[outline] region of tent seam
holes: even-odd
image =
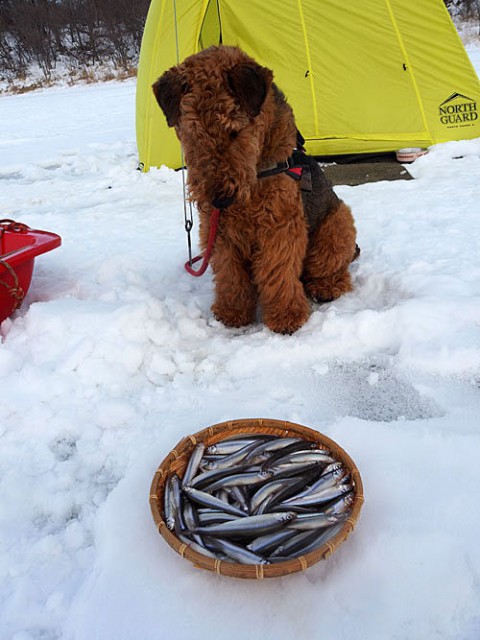
[[[211,0],[204,0],[202,9],[199,16],[199,22],[198,20],[197,30],[195,38],[195,48],[194,53],[198,53],[200,50],[199,48],[200,36],[205,18],[206,12],[209,4]],[[220,12],[219,4],[217,2],[217,6]]]
[[[305,43],[305,48],[307,59],[309,74],[309,78],[311,90],[312,100],[312,105],[314,116],[315,128],[315,132],[317,136],[319,134],[318,115],[315,91],[314,80],[314,73],[312,67],[306,27],[304,17],[302,4],[301,0],[298,0],[298,6],[299,12],[303,35]]]
[[[151,158],[151,141],[152,137],[151,132],[151,120],[150,116],[151,112],[152,98],[147,101],[145,118],[147,125],[145,134],[146,150],[145,156],[148,161],[144,163],[144,169],[145,171],[150,168]],[[148,73],[148,83],[152,85],[152,73],[154,61],[154,56],[150,56],[150,61]],[[160,34],[161,29],[157,29],[155,34],[153,51],[157,51],[157,44]],[[163,0],[160,16],[159,24],[163,24],[163,18],[165,10],[165,7],[167,0]]]
[[[428,123],[421,96],[410,61],[405,45],[392,8],[390,0],[385,0],[387,8],[400,48],[405,59],[405,61],[412,83],[419,107],[421,116],[427,136],[431,144],[434,142]]]

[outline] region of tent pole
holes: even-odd
[[[415,77],[415,73],[413,73],[407,50],[404,43],[390,0],[385,0],[390,19],[405,61],[404,65],[406,66],[405,71],[407,71],[410,77],[417,100],[423,124],[427,135],[430,140],[430,143],[433,144],[433,140],[428,123],[421,95]]]
[[[191,231],[193,227],[193,218],[192,205],[190,201],[187,203],[185,169],[184,155],[182,146],[180,143],[181,159],[182,191],[183,197],[184,223],[187,236],[188,255],[190,267],[192,265],[193,255],[192,257],[191,235]],[[173,0],[174,26],[175,32],[176,54],[177,64],[180,64],[179,37],[178,32],[177,11],[176,0]]]

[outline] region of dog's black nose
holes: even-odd
[[[229,207],[234,201],[234,197],[232,196],[227,197],[225,196],[218,196],[213,199],[212,203],[215,208],[220,209],[225,209]]]

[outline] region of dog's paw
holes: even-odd
[[[350,273],[346,270],[326,278],[311,280],[304,283],[304,288],[307,296],[317,303],[326,303],[335,300],[345,293],[353,290]]]
[[[314,287],[305,287],[306,292],[309,298],[314,302],[319,304],[323,304],[327,303],[332,302],[342,294],[340,293],[336,294],[338,295],[333,295],[329,292],[328,292],[323,289],[318,289]]]
[[[249,310],[243,310],[221,307],[217,305],[212,305],[212,311],[216,319],[223,323],[226,326],[232,328],[238,328],[249,325],[253,322],[253,312]]]
[[[306,300],[300,304],[286,308],[264,311],[264,315],[263,319],[266,326],[274,332],[288,335],[292,334],[304,325],[308,319],[310,314],[309,306]]]

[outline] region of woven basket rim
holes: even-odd
[[[192,562],[195,566],[209,570],[221,575],[240,578],[255,579],[284,576],[304,570],[331,555],[348,537],[357,523],[364,500],[363,483],[359,472],[351,457],[335,441],[318,431],[293,422],[268,418],[234,419],[218,423],[187,436],[180,440],[159,465],[155,473],[151,484],[149,501],[153,518],[158,531],[164,539],[178,554]],[[283,437],[300,436],[307,440],[316,442],[329,449],[337,460],[341,461],[350,472],[354,485],[355,496],[349,517],[345,519],[342,527],[331,540],[305,555],[282,562],[263,565],[248,565],[211,558],[196,551],[178,539],[168,528],[163,518],[163,505],[164,485],[167,477],[175,471],[181,478],[189,457],[194,447],[201,441],[208,446],[236,432],[249,433],[269,433]]]

